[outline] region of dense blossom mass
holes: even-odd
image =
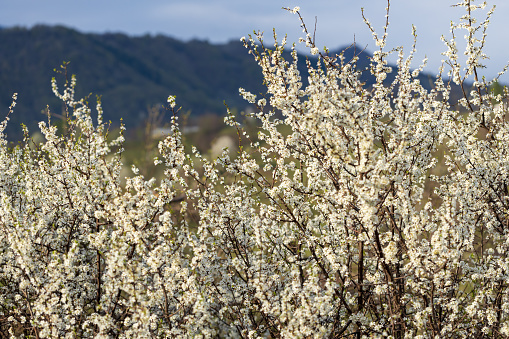
[[[464,0],[456,5],[466,13],[451,27],[452,37],[442,37],[447,51],[432,90],[426,90],[417,79],[425,65],[412,69],[415,44],[407,57],[402,48],[386,52],[387,26],[382,36],[366,21],[378,47],[367,70],[357,68],[357,56],[350,60],[317,47],[305,24],[303,41],[317,58],[307,62],[308,74],[298,72],[297,55],[293,45],[290,61],[283,57],[287,39],[265,48],[261,34],[241,39],[261,68],[268,92],[259,96],[240,88],[241,95],[258,109],[250,115],[259,122],[259,134],[250,136],[231,113],[225,123],[238,129],[240,149],[234,156],[226,150],[216,158],[204,157],[195,149],[186,153],[179,127],[175,96],[168,97],[168,109],[172,113],[172,134],[160,142],[156,164],[165,168],[163,180],[145,178],[133,167],[134,177],[121,177],[123,136],[110,137],[98,102],[96,122],[86,100],[74,99],[75,77],[67,81],[62,93],[54,80],[53,91],[66,104],[68,117],[63,130],[49,120],[39,124],[45,142],[33,143],[25,130],[26,140],[12,149],[0,133],[0,336],[16,338],[457,338],[509,338],[509,125],[506,102],[509,92],[497,94],[491,90],[493,83],[481,78],[487,25],[492,12],[471,0]],[[449,96],[453,84],[462,88],[465,97],[454,103]],[[465,59],[458,50],[456,35],[466,33]],[[361,71],[370,73],[375,83],[370,87],[360,81]],[[398,53],[397,70],[387,65],[389,53]],[[477,22],[475,14],[480,13],[487,19]],[[300,17],[298,6],[289,10]],[[4,132],[8,117],[0,126]]]

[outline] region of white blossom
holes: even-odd
[[[432,89],[426,89],[418,80],[426,62],[412,71],[415,44],[407,56],[397,47],[397,69],[388,66],[387,25],[381,38],[366,19],[379,50],[374,53],[366,72],[342,55],[320,54],[302,21],[307,44],[318,58],[306,60],[307,72],[302,74],[294,48],[286,59],[284,40],[269,51],[262,43],[262,35],[241,39],[260,66],[267,92],[259,96],[241,88],[238,93],[257,107],[258,137],[250,137],[230,111],[224,121],[238,130],[240,150],[235,157],[225,151],[213,161],[196,150],[186,155],[175,109],[175,96],[168,96],[172,133],[159,143],[156,164],[165,168],[163,179],[145,178],[135,166],[131,177],[121,178],[124,127],[116,139],[110,141],[99,101],[96,107],[97,119],[85,100],[74,98],[75,76],[59,91],[56,80],[52,81],[53,92],[63,101],[70,117],[68,132],[61,134],[51,120],[38,124],[45,141],[35,147],[27,136],[21,145],[9,149],[4,131],[9,117],[0,125],[0,337],[139,338],[295,338],[354,337],[432,338],[509,337],[508,257],[509,175],[509,129],[506,106],[495,103],[507,100],[508,90],[496,97],[480,74],[488,18],[477,22],[474,15],[487,4],[464,0],[456,5],[466,13],[451,29],[452,38],[443,38],[450,79],[442,79],[446,66],[441,68]],[[466,30],[466,65],[461,65],[456,37],[457,30]],[[455,103],[451,95],[452,82],[473,90]],[[361,73],[371,73],[373,84],[368,87],[361,81]],[[9,114],[14,114],[15,95]]]

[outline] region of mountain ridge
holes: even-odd
[[[0,51],[0,115],[6,116],[13,92],[18,92],[17,105],[7,128],[8,136],[20,137],[20,123],[26,124],[31,131],[35,131],[37,122],[46,118],[41,114],[48,105],[52,112],[61,114],[62,104],[52,93],[50,83],[52,77],[56,76],[60,89],[66,81],[52,70],[58,68],[64,61],[69,62],[68,71],[77,76],[76,97],[81,98],[91,92],[102,97],[105,121],[111,120],[115,125],[122,117],[128,128],[139,125],[144,119],[149,108],[164,103],[168,95],[176,95],[178,105],[196,115],[208,113],[225,114],[224,102],[232,108],[244,109],[248,104],[238,94],[238,88],[242,87],[254,93],[264,93],[263,81],[260,68],[239,40],[221,44],[212,44],[206,41],[194,40],[185,42],[163,35],[130,36],[120,33],[82,33],[74,29],[61,26],[36,25],[30,28],[15,27],[0,29],[0,43],[3,47]],[[305,59],[314,57],[299,54],[299,69],[305,73]],[[423,73],[422,78],[425,87],[431,88],[433,78]],[[371,54],[362,52],[359,63],[365,66]],[[353,56],[353,49],[345,51],[346,59]],[[90,97],[91,106],[95,106],[94,97]],[[369,85],[371,80],[367,77],[364,81]],[[387,80],[394,79],[392,73]]]

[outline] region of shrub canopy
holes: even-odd
[[[240,88],[241,95],[258,109],[250,115],[259,122],[259,134],[249,135],[231,113],[225,120],[247,144],[232,157],[226,150],[215,159],[184,151],[174,96],[168,97],[168,108],[172,114],[172,134],[159,143],[160,158],[154,161],[166,170],[161,181],[136,174],[122,182],[122,135],[112,141],[98,103],[96,120],[86,100],[74,99],[74,76],[60,93],[55,81],[52,88],[68,109],[67,129],[60,133],[50,120],[39,125],[45,141],[35,145],[27,136],[22,144],[12,149],[0,133],[0,299],[0,332],[2,337],[137,338],[196,337],[283,338],[412,338],[509,337],[509,297],[507,287],[509,268],[509,124],[506,114],[507,89],[496,95],[490,89],[493,83],[479,78],[490,10],[481,23],[473,16],[486,6],[465,0],[456,5],[466,11],[458,24],[452,24],[452,39],[444,39],[446,60],[429,92],[416,80],[424,66],[411,70],[415,45],[406,58],[401,47],[391,53],[398,53],[397,76],[387,84],[387,34],[377,35],[368,22],[379,50],[375,52],[368,69],[358,69],[355,57],[351,60],[319,50],[305,27],[304,43],[321,58],[303,74],[298,71],[295,47],[290,61],[281,57],[287,41],[276,40],[272,49],[265,48],[261,35],[243,38],[244,44],[260,65],[267,90],[261,97]],[[457,31],[466,31],[466,62],[461,65],[455,37]],[[453,103],[449,97],[452,82],[462,87],[465,97]],[[359,80],[360,72],[370,72],[377,82],[369,88]],[[8,118],[0,126],[4,131]]]

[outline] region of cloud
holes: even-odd
[[[217,2],[196,2],[184,2],[165,4],[152,8],[149,14],[155,25],[160,29],[171,34],[174,33],[179,36],[186,38],[195,37],[205,37],[214,42],[223,42],[249,34],[255,30],[272,31],[273,26],[284,29],[291,26],[295,26],[296,22],[294,18],[285,11],[279,9],[268,12],[258,11],[247,11],[239,6],[219,6]]]

